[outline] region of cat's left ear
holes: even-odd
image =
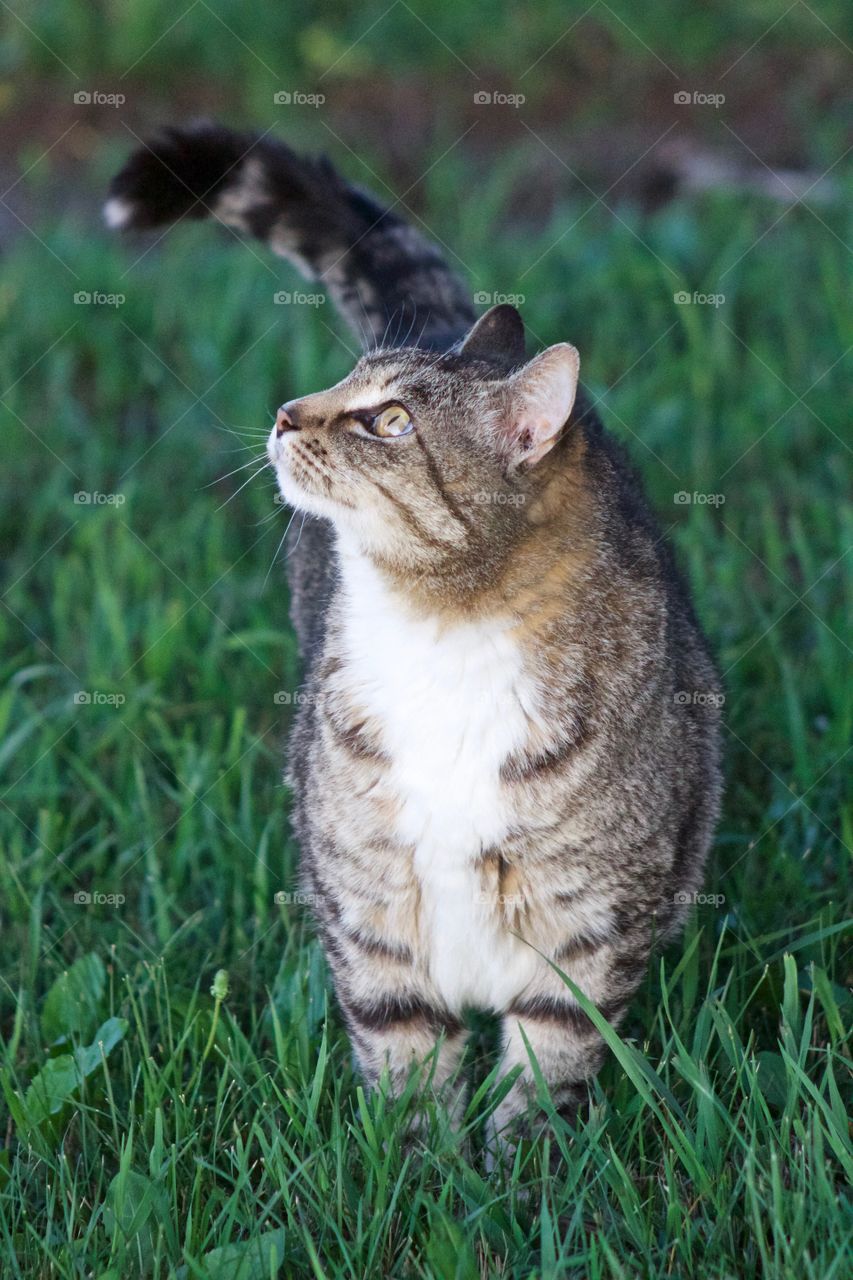
[[[502,425],[502,447],[509,470],[532,467],[546,455],[556,443],[571,413],[577,393],[580,359],[577,350],[569,344],[561,343],[548,348],[507,379],[506,385],[507,399]]]
[[[497,304],[485,313],[476,321],[459,348],[460,353],[490,361],[497,361],[510,366],[522,364],[526,357],[524,325],[520,314],[515,307],[509,304]]]

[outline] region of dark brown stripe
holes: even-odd
[[[579,720],[577,731],[572,740],[561,743],[557,746],[533,755],[513,755],[501,765],[500,774],[501,780],[505,782],[523,782],[552,773],[566,764],[588,743],[592,735],[588,722],[582,716]]]
[[[450,494],[445,485],[438,466],[420,433],[415,431],[415,438],[424,456],[429,474],[443,502],[454,517],[467,528],[470,528],[472,523],[471,518],[464,513],[459,504]]]
[[[357,758],[387,762],[387,756],[380,750],[372,746],[364,731],[366,721],[361,721],[354,724],[343,725],[339,723],[330,715],[325,715],[324,722],[331,732],[335,742]]]
[[[554,1083],[549,1083],[549,1091],[557,1113],[565,1119],[572,1120],[588,1092],[587,1085],[581,1081],[566,1081]]]
[[[436,549],[445,549],[445,544],[431,534],[401,500],[386,486],[370,474],[369,479],[374,485],[401,513],[405,523],[420,539]]]
[[[343,668],[343,662],[341,658],[334,655],[329,655],[322,660],[318,667],[317,674],[319,683],[322,683],[338,674]]]
[[[407,946],[385,941],[375,936],[368,936],[356,929],[347,929],[344,933],[345,938],[363,952],[368,955],[396,961],[400,963],[411,964],[413,959],[411,951]]]
[[[553,901],[560,906],[574,906],[586,896],[585,892],[578,891],[576,892],[560,892],[554,895]],[[567,853],[561,850],[557,858],[565,864]]]
[[[581,933],[568,940],[558,948],[553,957],[555,963],[559,964],[593,955],[599,951],[601,947],[607,944],[608,939],[595,934]]]
[[[578,1035],[598,1034],[594,1025],[584,1012],[577,1005],[566,1000],[550,997],[541,996],[511,1005],[508,1015],[521,1020],[525,1020],[555,1023]],[[612,1021],[624,1007],[624,1002],[613,1002],[599,1007],[600,1012],[608,1021]]]
[[[387,994],[379,999],[370,1003],[353,1001],[343,995],[339,997],[346,1016],[361,1027],[373,1031],[383,1031],[398,1025],[419,1022],[425,1023],[438,1034],[442,1029],[450,1035],[462,1030],[462,1023],[447,1011],[439,1010],[417,996],[402,996]]]

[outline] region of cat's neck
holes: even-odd
[[[523,526],[514,525],[511,539],[500,529],[484,543],[471,539],[438,557],[426,553],[422,563],[393,561],[347,532],[337,531],[338,552],[348,580],[373,581],[393,607],[420,619],[434,618],[445,626],[481,620],[510,618],[530,629],[565,611],[588,583],[591,563],[602,553],[599,536],[600,514],[585,468],[583,443],[578,442],[552,471],[545,482],[525,496]]]
[[[525,537],[510,548],[505,556],[485,566],[473,555],[467,564],[463,557],[453,566],[402,566],[384,561],[348,538],[338,538],[338,553],[344,591],[352,602],[360,591],[365,607],[392,611],[423,622],[434,622],[439,631],[478,622],[518,628],[533,639],[537,632],[547,630],[553,622],[580,608],[595,549],[595,540],[586,533],[580,539],[560,521],[557,526],[532,527]]]

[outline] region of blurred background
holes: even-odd
[[[207,117],[281,135],[296,147],[321,152],[443,244],[483,306],[507,296],[518,301],[535,347],[571,340],[604,423],[627,444],[689,578],[726,682],[727,804],[693,929],[702,974],[724,943],[727,1009],[743,1040],[774,1054],[783,989],[821,992],[814,1033],[820,1044],[836,1035],[850,960],[842,945],[853,827],[844,799],[852,713],[849,668],[851,261],[850,100],[853,8],[844,0],[668,0],[474,5],[375,0],[254,6],[235,1],[0,0],[0,419],[3,435],[0,614],[0,921],[0,1028],[23,1090],[43,1055],[45,994],[76,961],[101,954],[126,984],[98,988],[99,1016],[135,1009],[124,1087],[171,1009],[179,1024],[221,964],[231,972],[231,1005],[254,1053],[266,1052],[273,1032],[257,993],[266,991],[286,1033],[277,1050],[296,1065],[312,1062],[326,1018],[322,963],[294,894],[294,855],[281,780],[282,742],[299,677],[277,549],[289,513],[276,505],[262,445],[278,403],[341,378],[356,357],[356,339],[287,265],[207,224],[124,241],[104,230],[99,212],[110,177],[130,150],[164,123]],[[661,1006],[653,971],[635,1009],[641,1043]],[[343,1091],[354,1089],[344,1037],[333,1022],[331,1050]],[[811,1257],[829,1238],[811,1201]]]
[[[420,5],[335,0],[320,7],[302,2],[251,9],[233,0],[179,4],[148,0],[133,4],[36,1],[4,9],[1,181],[6,186],[50,147],[4,214],[6,237],[20,218],[51,205],[64,214],[93,194],[80,166],[103,174],[105,152],[122,148],[163,121],[205,115],[293,134],[303,143],[372,166],[416,207],[428,198],[431,166],[446,147],[454,151],[433,180],[433,186],[454,188],[467,211],[472,193],[494,190],[498,174],[504,194],[502,214],[520,226],[540,226],[564,197],[587,191],[646,209],[659,207],[685,191],[736,186],[765,190],[784,201],[800,195],[841,157],[845,143],[843,105],[850,97],[849,5],[837,0],[808,5],[800,0],[715,0],[703,5],[661,0],[645,5],[545,1],[533,7],[503,1],[483,10],[434,0]],[[813,203],[829,200],[839,189],[829,176],[810,192]],[[701,109],[674,110],[674,94],[688,93]],[[274,104],[277,91],[323,100]],[[505,95],[487,111],[476,99],[482,94]]]

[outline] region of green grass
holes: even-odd
[[[812,8],[786,0],[720,0],[705,9],[664,0],[642,8],[622,0],[594,3],[589,0],[544,0],[533,9],[510,0],[498,0],[486,24],[475,6],[449,6],[445,0],[428,0],[418,5],[386,0],[331,0],[319,10],[306,0],[251,10],[237,0],[212,0],[176,7],[167,0],[148,0],[129,9],[108,0],[97,6],[74,0],[60,6],[48,0],[36,0],[27,11],[11,6],[27,23],[10,18],[5,60],[12,68],[27,61],[43,74],[60,75],[69,70],[84,75],[129,77],[131,85],[151,76],[154,67],[167,74],[185,75],[188,65],[200,75],[214,75],[268,95],[271,74],[324,75],[331,66],[336,81],[370,72],[386,77],[404,70],[419,75],[426,66],[452,73],[489,66],[517,75],[559,43],[594,56],[609,47],[627,50],[633,58],[676,62],[690,68],[732,50],[733,58],[761,41],[765,52],[826,47],[829,28],[844,39],[850,18],[843,0],[826,0]]]
[[[218,478],[254,456],[281,399],[335,381],[350,363],[329,310],[274,306],[273,291],[296,285],[286,268],[234,247],[205,228],[183,229],[144,257],[71,220],[22,237],[6,259],[0,299],[0,378],[4,463],[0,790],[0,1034],[8,1112],[0,1129],[0,1269],[5,1277],[272,1276],[340,1277],[786,1277],[809,1280],[840,1276],[853,1225],[841,1199],[849,1159],[842,1096],[850,1069],[844,921],[850,902],[851,811],[842,804],[852,712],[844,626],[850,610],[844,390],[850,373],[844,208],[793,209],[761,240],[781,210],[756,200],[712,197],[647,218],[570,206],[534,241],[505,220],[506,179],[463,200],[451,157],[426,190],[426,219],[470,266],[473,287],[525,294],[524,313],[537,342],[573,340],[606,422],[629,443],[688,572],[726,679],[727,799],[706,887],[725,902],[700,903],[685,941],[653,964],[596,1090],[591,1117],[552,1136],[566,1157],[559,1177],[541,1176],[550,1153],[525,1149],[512,1169],[487,1174],[477,1145],[488,1102],[478,1097],[466,1120],[467,1146],[435,1123],[422,1152],[404,1153],[400,1138],[409,1105],[362,1095],[312,932],[299,905],[274,898],[293,891],[295,856],[280,773],[288,710],[274,696],[299,684],[280,566],[270,568],[287,514],[274,504],[272,476]],[[679,289],[726,294],[721,307],[673,304]],[[120,307],[74,305],[77,290],[125,294]],[[217,969],[227,969],[231,988],[221,1005],[209,993]],[[677,504],[677,492],[721,495],[725,502]],[[77,492],[119,495],[122,501],[74,504]],[[114,1043],[105,1060],[84,1050],[105,1033]],[[79,892],[125,900],[74,902]],[[473,1049],[480,1079],[485,1031]],[[43,1087],[57,1084],[53,1115]]]

